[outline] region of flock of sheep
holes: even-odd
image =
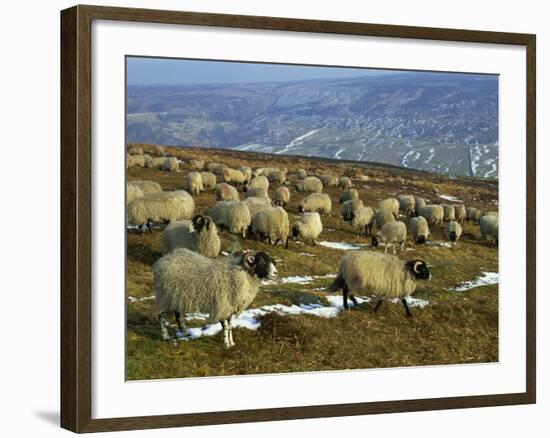
[[[326,187],[340,188],[340,213],[343,220],[351,225],[358,235],[370,236],[373,249],[384,243],[384,253],[373,251],[349,251],[342,257],[336,278],[329,291],[342,290],[344,307],[348,309],[348,298],[356,304],[355,294],[363,293],[377,297],[376,311],[385,299],[400,299],[408,316],[412,316],[406,300],[414,291],[417,279],[430,279],[429,267],[422,259],[407,261],[386,253],[390,245],[394,255],[398,245],[403,252],[408,233],[418,245],[428,242],[431,227],[443,227],[444,234],[453,246],[460,240],[465,219],[479,225],[482,239],[490,238],[498,245],[498,213],[481,211],[464,205],[430,204],[423,198],[405,194],[381,200],[375,208],[364,205],[350,178],[329,175],[313,176],[301,168],[293,176],[296,192],[303,195],[298,207],[301,216],[291,227],[287,208],[291,195],[288,187],[291,183],[286,169],[239,167],[235,169],[220,163],[206,163],[202,160],[189,160],[190,170],[182,180],[182,190],[164,191],[158,183],[151,181],[129,181],[126,188],[127,206],[127,224],[142,232],[157,224],[166,224],[162,237],[162,257],[153,264],[155,298],[163,339],[172,339],[167,329],[166,315],[173,312],[179,328],[177,335],[185,336],[184,314],[195,312],[208,313],[210,322],[221,322],[225,347],[233,347],[232,318],[250,305],[257,293],[262,279],[274,279],[277,275],[275,261],[268,253],[261,251],[228,256],[219,256],[221,249],[219,233],[224,230],[244,238],[252,238],[287,247],[291,238],[314,246],[323,229],[322,216],[332,214],[332,198],[322,190]],[[167,157],[164,148],[157,145],[153,151],[155,156],[145,155],[140,147],[128,148],[127,167],[148,167],[175,172],[181,163],[174,157]],[[203,214],[197,214],[193,197],[206,190],[215,191],[216,203]],[[269,189],[274,183],[278,186],[269,197]]]

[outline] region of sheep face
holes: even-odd
[[[411,272],[416,279],[427,280],[431,279],[431,275],[427,265],[423,260],[414,260],[407,263],[407,267]]]
[[[293,238],[296,239],[299,235],[300,232],[299,227],[296,223],[292,228],[291,233]]]
[[[455,231],[451,231],[449,234],[449,238],[452,243],[455,243],[456,241],[456,233]]]
[[[200,215],[195,215],[192,219],[192,225],[196,232],[200,234],[203,228],[207,230],[209,230],[212,223],[212,219],[208,216],[203,216],[199,214]]]
[[[376,235],[372,237],[371,241],[371,245],[375,248],[379,246],[380,240],[379,236],[376,236]]]
[[[349,212],[345,212],[343,215],[343,220],[346,221],[352,221],[355,217],[355,215],[353,211]]]
[[[416,243],[419,244],[425,244],[426,242],[426,237],[423,235],[421,235],[416,239]]]
[[[250,271],[257,277],[261,279],[266,278],[273,280],[277,278],[277,270],[275,266],[275,262],[268,253],[264,252],[258,252],[254,254],[248,253],[243,256],[243,263],[246,268]]]

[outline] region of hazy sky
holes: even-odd
[[[271,82],[295,80],[342,78],[395,73],[387,70],[358,68],[317,67],[276,64],[266,64],[235,62],[149,58],[127,57],[127,81],[128,85],[160,84],[164,85],[185,84]]]

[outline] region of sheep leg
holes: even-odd
[[[401,244],[401,252],[405,251],[404,250],[405,245],[405,241],[402,241]]]
[[[229,328],[229,324],[227,320],[221,320],[220,322],[222,326],[223,332],[223,337],[224,347],[226,348],[230,348],[231,346],[229,339],[229,335],[230,331]]]
[[[177,323],[178,329],[181,333],[182,335],[180,336],[184,337],[188,334],[187,333],[183,316],[181,313],[181,312],[176,311],[174,312]]]
[[[350,298],[354,305],[354,306],[358,306],[358,303],[354,295],[350,294],[349,293],[349,298]]]
[[[163,312],[158,315],[161,331],[161,335],[163,340],[170,340],[171,338],[168,332],[167,327],[168,324],[166,320],[166,314]]]
[[[404,297],[401,301],[403,305],[405,308],[406,312],[406,316],[408,317],[412,317],[412,312],[411,312],[406,299]]]
[[[232,328],[232,316],[230,316],[228,320],[229,332],[229,341],[230,347],[231,347],[235,346],[234,339],[233,341]]]
[[[392,244],[392,248],[393,254],[396,254],[395,242],[393,243]]]
[[[384,300],[381,298],[379,298],[376,304],[374,309],[374,313],[376,313],[377,312],[379,308],[382,304]]]
[[[348,303],[348,296],[349,290],[347,285],[346,284],[343,288],[343,306],[346,310],[349,308]]]

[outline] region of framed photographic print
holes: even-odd
[[[62,285],[61,294],[61,424],[76,433],[535,403],[535,216],[535,35],[525,34],[88,6],[76,6],[61,12]]]

